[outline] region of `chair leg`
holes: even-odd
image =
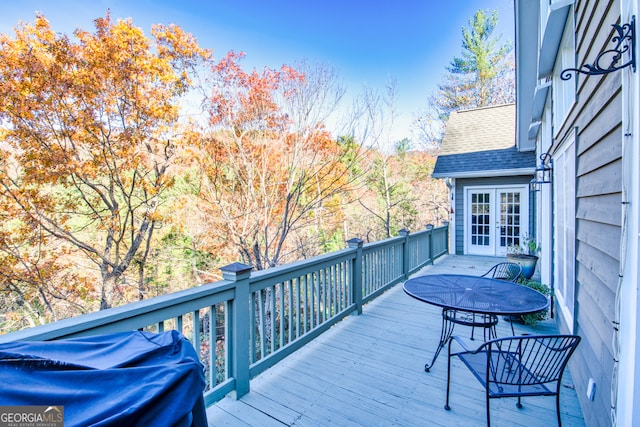
[[[449,402],[450,382],[451,360],[451,341],[450,339],[448,347],[447,368],[447,379],[446,398],[446,402],[444,407],[448,412],[450,409]]]
[[[558,390],[556,394],[556,405],[557,415],[558,427],[561,427],[561,423],[560,404],[560,400],[559,387]]]
[[[489,392],[488,387],[485,392],[486,398],[486,409],[487,423],[487,427],[490,427],[490,403]]]
[[[485,342],[497,338],[496,326],[492,324],[492,326],[484,328],[483,329],[483,337]],[[485,322],[488,322],[492,320],[490,317],[486,317],[488,318],[484,318]]]

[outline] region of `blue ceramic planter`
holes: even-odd
[[[531,279],[535,271],[537,261],[539,257],[533,255],[516,254],[518,255],[507,255],[507,261],[519,264],[521,267],[523,276],[527,279]]]

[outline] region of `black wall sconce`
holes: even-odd
[[[549,153],[544,153],[540,155],[540,164],[536,167],[535,174],[534,178],[530,182],[530,192],[540,191],[542,184],[552,183],[553,159]]]
[[[574,72],[589,75],[600,75],[610,73],[626,67],[631,66],[634,72],[636,71],[635,52],[636,39],[635,34],[635,16],[633,16],[630,23],[622,25],[612,24],[616,32],[610,42],[616,43],[615,48],[606,50],[600,53],[593,64],[584,64],[580,69],[574,68],[563,69],[560,75],[562,80],[569,80],[572,76]],[[622,65],[618,65],[622,59],[624,52],[630,52],[630,60]],[[601,65],[608,57],[612,60],[606,68]]]

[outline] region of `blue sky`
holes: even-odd
[[[43,13],[56,31],[70,34],[77,27],[93,31],[92,20],[105,14],[109,8],[113,18],[133,18],[133,22],[148,34],[152,23],[175,23],[197,38],[201,46],[212,49],[215,57],[220,58],[230,50],[243,51],[247,55],[243,63],[247,69],[268,67],[277,68],[284,64],[292,65],[302,60],[323,62],[336,69],[347,88],[347,96],[355,96],[366,86],[382,91],[390,77],[396,80],[398,121],[393,133],[396,138],[410,137],[409,127],[414,115],[425,107],[428,97],[435,89],[451,59],[461,54],[461,29],[466,26],[469,18],[479,9],[499,12],[500,23],[494,34],[502,34],[502,41],[513,40],[513,0],[358,0],[326,0],[320,1],[286,0],[20,0],[3,3],[0,18],[0,31],[9,34],[19,21],[33,22],[36,10]]]

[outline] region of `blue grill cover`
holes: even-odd
[[[45,342],[14,342],[0,345],[0,406],[64,406],[64,427],[81,426],[186,426],[206,424],[206,416],[202,395],[205,385],[203,368],[192,345],[177,330],[158,334],[138,331]]]

